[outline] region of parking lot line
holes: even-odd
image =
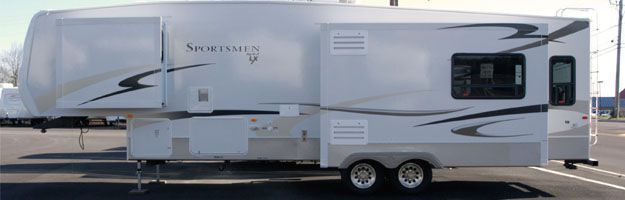
[[[591,170],[616,176],[620,178],[621,178],[625,177],[625,174],[621,174],[616,172],[609,171],[596,168],[586,166],[582,165],[577,165],[575,166]],[[559,164],[564,164],[564,162],[563,161],[551,160],[552,162],[561,163]]]
[[[619,137],[625,137],[625,134],[604,134],[600,133],[597,135],[604,136]]]
[[[595,180],[577,176],[560,172],[547,169],[538,167],[530,167],[528,168],[534,169],[545,172],[558,175],[576,179],[584,181],[598,184],[610,187],[621,190],[625,191],[625,187],[613,184],[603,182]]]

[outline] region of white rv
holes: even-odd
[[[589,157],[589,32],[587,19],[428,10],[321,3],[261,1],[215,1],[211,2],[164,2],[70,10],[42,11],[33,17],[25,42],[23,67],[20,72],[20,87],[25,104],[32,113],[41,116],[97,116],[122,115],[128,118],[128,159],[140,161],[195,160],[315,160],[324,168],[339,168],[344,182],[357,192],[373,192],[388,179],[399,191],[418,192],[431,182],[431,168],[495,166],[545,166],[550,159],[566,160],[569,165],[578,162],[592,163]]]

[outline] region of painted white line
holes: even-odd
[[[560,172],[547,169],[538,167],[528,167],[530,168],[545,172],[554,174],[567,177],[576,179],[597,184],[606,186],[621,190],[625,191],[625,187],[613,184],[603,182],[595,180],[577,176]]]
[[[608,134],[598,133],[598,135],[603,136],[620,137],[625,137],[625,134]]]
[[[580,167],[586,169],[593,170],[595,171],[604,173],[616,176],[620,178],[624,178],[625,176],[625,174],[621,174],[616,172],[609,171],[596,168],[586,166],[582,165],[577,165],[575,166]],[[551,160],[552,162],[561,163],[559,164],[564,164],[564,162],[563,161]]]
[[[525,193],[529,193],[533,191],[530,191],[527,189],[523,187],[519,186],[515,184],[509,184],[508,186],[512,187],[516,189]]]
[[[548,136],[548,138],[586,138],[590,137],[588,135],[574,136],[569,136],[564,135],[560,136]]]

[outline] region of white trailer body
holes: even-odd
[[[587,117],[589,110],[589,38],[588,20],[582,19],[361,6],[353,5],[287,2],[257,2],[217,1],[213,2],[166,2],[59,11],[42,11],[33,17],[25,43],[24,63],[20,73],[20,84],[25,104],[33,114],[43,116],[128,116],[128,160],[319,160],[322,167],[346,168],[356,160],[371,159],[388,168],[395,168],[406,160],[422,159],[437,167],[478,166],[545,166],[548,159],[588,160],[590,135]]]

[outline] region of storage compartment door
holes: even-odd
[[[56,82],[58,86],[56,104],[58,108],[159,108],[163,106],[164,100],[164,71],[166,64],[162,62],[162,23],[160,17],[138,17],[134,18],[79,18],[57,19],[57,27],[58,41],[57,45]]]
[[[130,124],[128,132],[129,136],[130,152],[130,158],[164,158],[169,157],[172,153],[172,142],[171,121],[168,119],[162,119],[134,119],[130,120]]]
[[[246,127],[246,121],[241,117],[221,117],[217,118],[205,117],[194,117],[190,120],[189,135],[189,148],[190,153],[197,156],[210,155],[238,155],[247,154],[248,148],[248,135]]]

